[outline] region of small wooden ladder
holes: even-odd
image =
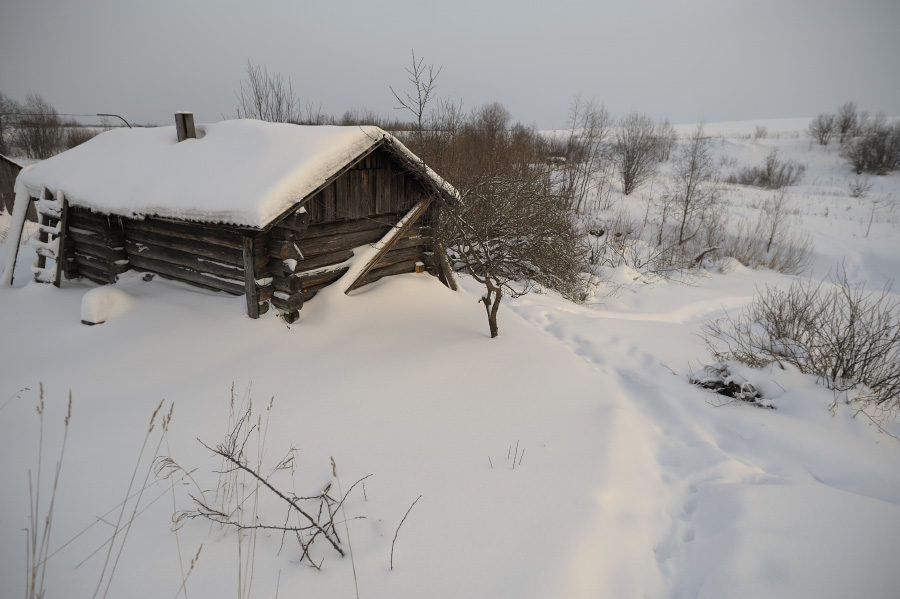
[[[72,266],[66,264],[72,260],[66,257],[64,251],[68,209],[68,203],[60,190],[57,199],[45,188],[38,202],[38,231],[29,241],[29,245],[35,249],[38,258],[31,268],[36,282],[52,283],[55,287],[59,287],[63,270],[71,270]],[[53,265],[48,267],[47,262],[48,258],[54,261]]]

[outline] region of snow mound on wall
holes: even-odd
[[[100,324],[130,309],[136,301],[135,296],[111,286],[104,286],[90,290],[83,296],[81,304],[81,321],[86,324]]]

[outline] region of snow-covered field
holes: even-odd
[[[763,285],[789,285],[790,276],[738,267],[725,273],[714,268],[691,284],[646,280],[624,268],[584,306],[571,303],[552,293],[535,293],[503,303],[499,339],[489,339],[478,288],[467,278],[456,294],[425,275],[392,276],[347,297],[332,285],[302,309],[300,321],[289,327],[270,313],[257,322],[245,317],[245,300],[127,273],[112,294],[93,292],[88,308],[110,310],[106,324],[82,326],[82,299],[95,285],[68,281],[60,289],[29,282],[33,250],[21,248],[14,287],[0,290],[0,597],[24,595],[30,481],[40,481],[40,514],[46,514],[71,391],[72,413],[54,508],[45,583],[47,597],[567,597],[896,597],[900,584],[900,439],[900,423],[891,417],[874,422],[845,403],[830,411],[835,396],[808,376],[782,370],[742,371],[777,409],[730,404],[686,381],[711,360],[699,335],[703,322],[741,309]],[[802,132],[806,119],[768,122],[709,124],[715,151],[725,165],[759,164],[772,148],[808,166],[802,185],[788,190],[795,228],[810,234],[816,247],[810,276],[819,280],[843,262],[852,281],[876,290],[900,276],[900,174],[873,178],[866,198],[849,197],[851,175],[834,147],[813,146]],[[346,558],[318,540],[311,551],[321,570],[309,567],[293,537],[260,528],[255,537],[193,518],[172,533],[173,514],[193,507],[189,494],[218,488],[223,463],[202,446],[219,444],[250,401],[263,434],[251,434],[248,452],[267,474],[294,447],[293,469],[272,474],[272,485],[300,496],[319,494],[330,482],[346,494],[356,480],[372,475],[354,488],[336,519]],[[284,524],[287,510],[261,495],[256,513],[250,486],[235,491],[245,499],[245,522]],[[771,192],[733,187],[725,195],[733,215],[754,219]],[[170,457],[192,475],[157,478],[151,466],[155,455]],[[40,433],[37,405],[43,384],[43,466],[38,477]],[[161,400],[162,407],[148,436],[148,423]],[[172,417],[165,430],[160,421],[173,405]],[[756,126],[766,126],[767,137],[755,138]]]

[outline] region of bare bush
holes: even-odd
[[[95,137],[99,132],[97,129],[93,128],[74,125],[71,125],[66,128],[66,133],[64,141],[65,150],[71,149]]]
[[[21,108],[21,113],[16,125],[15,138],[16,144],[26,157],[43,160],[57,154],[62,149],[63,135],[62,123],[55,108],[46,101],[38,94],[28,94],[25,104]]]
[[[613,147],[613,159],[622,183],[624,195],[629,195],[655,174],[657,149],[656,129],[650,117],[636,113],[631,113],[621,120],[616,131]]]
[[[269,122],[298,122],[303,117],[299,98],[295,95],[289,78],[285,81],[280,73],[269,74],[267,67],[253,64],[248,60],[246,67],[247,80],[241,82],[240,92],[237,96],[238,104],[236,108],[237,118],[256,119]]]
[[[0,154],[7,155],[11,154],[13,138],[13,123],[21,109],[19,103],[13,99],[0,92]]]
[[[836,134],[838,127],[835,116],[831,114],[827,114],[823,113],[816,116],[810,123],[808,127],[810,136],[823,146],[827,146],[829,142]]]
[[[708,347],[715,360],[733,360],[755,367],[762,367],[772,363],[792,365],[804,373],[815,375],[831,389],[842,392],[857,390],[856,399],[890,410],[900,406],[900,303],[890,295],[889,285],[879,293],[865,291],[862,286],[849,283],[845,269],[841,270],[832,280],[816,284],[809,281],[796,281],[787,289],[766,287],[739,316],[722,318],[706,326],[705,334]]]
[[[677,134],[674,127],[667,118],[658,125],[656,129],[656,157],[659,162],[667,162],[670,158],[672,150],[676,147],[677,141]]]
[[[858,134],[847,142],[842,149],[841,154],[858,175],[868,171],[882,176],[900,168],[900,122],[889,124],[884,113],[880,113],[871,119],[861,118]]]
[[[769,202],[754,225],[745,220],[736,233],[724,236],[721,253],[734,258],[746,266],[753,268],[765,268],[788,274],[802,274],[808,267],[812,258],[813,245],[809,234],[793,231],[779,213],[769,213]]]
[[[856,129],[858,116],[855,102],[849,101],[842,105],[838,110],[836,118],[836,126],[839,144],[842,144],[851,137]]]
[[[779,159],[777,150],[772,150],[765,160],[762,166],[745,167],[725,178],[727,183],[754,186],[769,189],[778,189],[799,184],[806,169],[806,165],[790,160]]]

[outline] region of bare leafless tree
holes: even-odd
[[[622,183],[624,195],[629,195],[638,187],[647,181],[654,175],[656,168],[656,150],[655,127],[651,117],[632,112],[621,120],[617,129],[613,146],[615,164]]]
[[[417,145],[421,147],[424,143],[424,131],[427,125],[428,111],[430,103],[434,98],[436,87],[436,80],[443,68],[424,63],[424,56],[417,60],[413,49],[412,54],[412,67],[405,69],[408,76],[408,80],[412,85],[412,91],[405,91],[400,94],[391,87],[388,87],[399,104],[395,109],[408,111],[413,115],[417,134]]]
[[[21,110],[19,103],[13,99],[0,92],[0,154],[7,155],[11,154],[11,147],[14,128],[12,126],[14,122]]]
[[[694,131],[689,142],[678,152],[673,170],[672,187],[667,194],[672,205],[673,215],[676,219],[677,227],[676,244],[682,246],[701,231],[721,198],[717,165],[709,146],[709,140],[704,135],[704,126],[701,122]]]
[[[576,212],[586,208],[589,198],[596,197],[602,207],[608,201],[610,189],[609,177],[612,164],[610,150],[608,142],[613,124],[613,119],[604,107],[592,100],[585,100],[577,95],[569,109],[569,115],[565,153],[559,166],[561,193],[570,198],[571,206]]]
[[[659,162],[667,162],[670,158],[672,150],[675,148],[677,140],[677,134],[674,127],[667,118],[656,127],[656,157]]]
[[[810,123],[808,127],[810,136],[823,146],[827,146],[829,142],[835,135],[838,131],[838,124],[835,115],[831,114],[823,113],[816,116]]]
[[[38,94],[34,93],[28,95],[24,104],[21,108],[21,113],[16,125],[15,139],[17,147],[28,157],[42,160],[51,157],[62,150],[63,140],[63,130],[62,123],[55,108]]]
[[[836,118],[836,127],[840,145],[842,144],[852,136],[856,128],[858,116],[856,102],[849,101],[842,105],[838,110]]]
[[[241,82],[240,92],[236,94],[238,102],[236,110],[237,118],[245,118],[256,119],[269,122],[297,122],[301,120],[302,114],[299,98],[295,95],[289,78],[285,81],[280,73],[269,73],[267,67],[259,65],[254,65],[248,60],[246,67],[247,80]]]

